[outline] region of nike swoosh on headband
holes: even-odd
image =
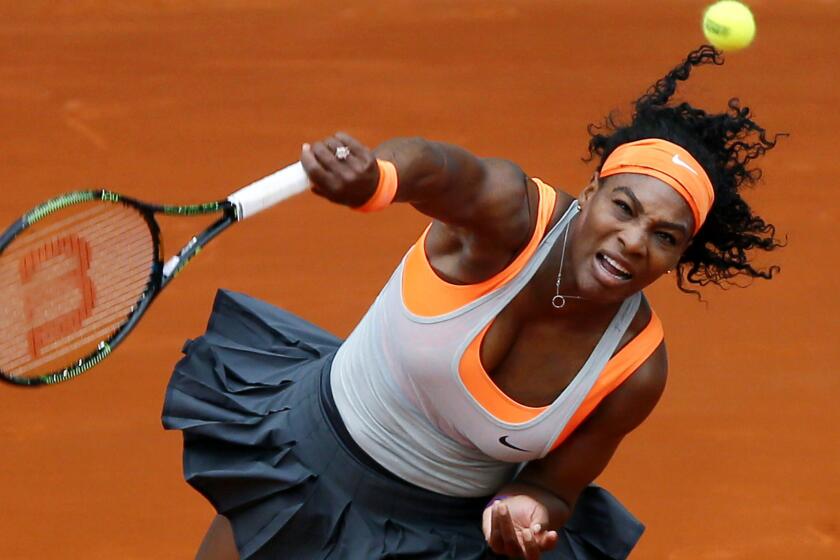
[[[529,452],[529,450],[523,449],[516,446],[508,442],[507,439],[509,436],[505,435],[500,437],[499,440],[500,443],[505,446],[512,449],[523,452]]]
[[[678,165],[687,169],[696,176],[700,175],[689,165],[680,158],[678,154],[674,154],[672,158],[672,162],[677,165]]]

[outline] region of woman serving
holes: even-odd
[[[686,104],[668,105],[677,85],[697,64],[723,62],[710,46],[697,50],[637,100],[631,123],[591,127],[590,153],[599,163],[591,181],[577,197],[553,189],[506,160],[479,158],[458,147],[419,139],[393,139],[371,151],[343,132],[303,147],[301,160],[318,196],[363,211],[380,210],[393,203],[409,203],[433,221],[409,251],[346,342],[267,304],[230,292],[219,293],[206,335],[188,343],[168,388],[163,423],[185,432],[185,476],[219,511],[199,552],[199,558],[484,558],[499,555],[530,558],[625,558],[639,538],[643,526],[607,492],[591,484],[607,464],[623,438],[647,417],[663,392],[668,368],[662,326],[641,291],[662,275],[674,272],[678,285],[721,283],[738,275],[769,278],[773,275],[750,266],[748,250],[777,248],[774,228],[752,213],[738,190],[758,177],[748,164],[774,145],[735,99],[722,114],[710,114]]]

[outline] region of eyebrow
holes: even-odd
[[[614,189],[614,191],[620,191],[626,194],[631,200],[638,211],[644,214],[644,207],[631,189],[625,186],[619,186]],[[666,228],[679,230],[684,235],[688,235],[688,230],[685,225],[678,223],[665,221],[661,221],[657,223]]]

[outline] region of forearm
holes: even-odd
[[[572,513],[570,505],[563,499],[546,489],[529,483],[514,481],[502,487],[496,494],[497,497],[506,497],[522,495],[529,497],[541,504],[546,508],[549,520],[549,526],[544,528],[546,530],[559,530],[566,524]]]
[[[373,151],[377,158],[393,162],[397,168],[399,184],[395,198],[395,202],[405,202],[413,205],[423,212],[437,218],[446,219],[448,212],[474,194],[480,186],[484,178],[485,169],[481,160],[462,148],[448,144],[430,141],[416,138],[397,138],[384,142]]]
[[[408,202],[419,211],[448,226],[479,234],[492,243],[503,242],[517,248],[521,237],[527,236],[530,220],[526,178],[518,166],[504,160],[479,158],[462,148],[448,144],[428,141],[421,138],[397,138],[384,143],[374,150],[370,150],[345,133],[338,132],[335,136],[302,146],[301,161],[313,185],[313,192],[335,203],[362,209],[378,195],[384,200],[383,207],[392,202]],[[377,159],[391,161],[396,169],[396,183],[391,166],[377,165]],[[351,152],[340,159],[337,155],[340,147]]]

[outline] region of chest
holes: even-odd
[[[597,344],[612,318],[612,314],[595,317],[566,319],[560,315],[563,311],[534,318],[533,305],[539,305],[531,291],[526,288],[496,317],[481,344],[480,356],[482,365],[495,385],[510,398],[523,405],[535,407],[548,406],[564,390],[579,372]],[[550,298],[543,298],[546,306],[550,305]],[[625,339],[630,340],[630,332],[625,332]]]

